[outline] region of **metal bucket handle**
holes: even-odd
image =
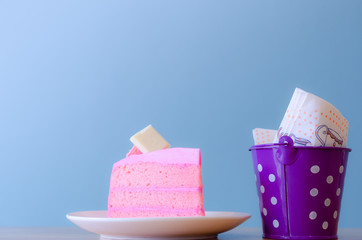
[[[285,165],[289,165],[293,164],[296,160],[296,157],[297,151],[294,147],[294,144],[293,139],[288,136],[282,136],[279,140],[279,144],[287,143],[287,144],[279,146],[275,153],[276,160],[277,159],[281,164]]]

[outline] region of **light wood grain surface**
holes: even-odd
[[[99,235],[93,234],[76,227],[0,227],[0,239],[3,240],[71,240],[96,240],[100,239]],[[217,239],[221,240],[262,240],[262,230],[258,228],[245,228],[240,226],[232,230],[225,233],[219,235]],[[339,240],[362,240],[362,229],[340,229],[339,234]]]

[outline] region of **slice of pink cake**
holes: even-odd
[[[183,216],[205,216],[203,201],[201,171],[201,160],[200,149],[186,148],[169,148],[144,154],[130,155],[114,164],[111,176],[108,204],[108,217],[160,217]]]

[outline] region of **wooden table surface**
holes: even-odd
[[[48,240],[96,240],[100,239],[99,235],[93,234],[76,227],[0,227],[0,240]],[[225,233],[219,235],[217,239],[222,240],[262,240],[262,230],[258,228],[246,228],[241,226]],[[340,229],[338,234],[340,240],[362,240],[362,229]]]

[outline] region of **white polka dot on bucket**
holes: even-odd
[[[324,202],[324,204],[326,207],[330,206],[331,202],[332,201],[328,198],[326,198]]]
[[[312,220],[316,219],[317,215],[318,214],[314,211],[311,211],[309,215],[309,218]]]
[[[265,192],[265,188],[262,184],[260,187],[260,192],[263,193]]]
[[[278,204],[277,203],[277,201],[276,197],[272,197],[271,199],[271,203],[274,205]]]
[[[334,219],[336,219],[338,215],[338,211],[336,211],[338,210],[334,211],[333,216]]]
[[[267,217],[267,209],[265,208],[264,207],[262,211],[265,217],[266,215]]]
[[[279,227],[279,223],[278,220],[273,220],[273,225],[276,229],[277,228]]]
[[[333,176],[329,175],[326,180],[328,184],[331,184],[333,181]]]
[[[312,188],[310,191],[310,195],[313,197],[317,196],[318,194],[318,189],[316,188]]]
[[[314,174],[318,173],[320,170],[319,166],[317,165],[315,165],[311,167],[310,171]]]
[[[339,173],[342,174],[344,171],[344,166],[342,164],[339,169]]]
[[[270,174],[269,176],[269,180],[270,182],[274,182],[275,180],[275,175],[274,174]]]
[[[341,192],[341,189],[339,187],[336,192],[336,195],[339,196],[340,196]]]
[[[262,165],[260,164],[259,163],[257,167],[259,172],[261,172],[263,169]]]
[[[322,225],[322,227],[325,231],[328,227],[328,222],[326,221],[324,221]]]

